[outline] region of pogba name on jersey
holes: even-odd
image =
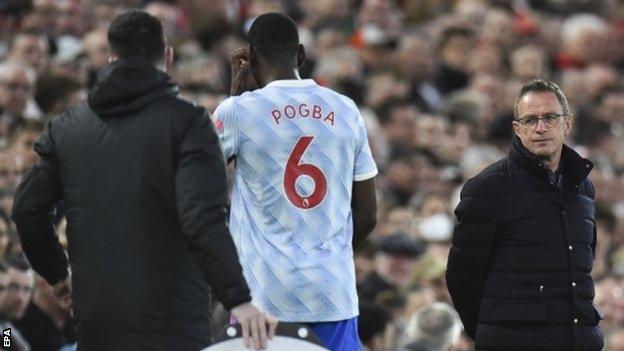
[[[306,118],[324,122],[334,127],[335,112],[331,110],[327,111],[324,111],[321,106],[313,104],[309,106],[303,103],[296,105],[287,105],[279,109],[273,109],[270,113],[276,125],[280,125],[280,121],[284,118],[289,119],[302,118]]]

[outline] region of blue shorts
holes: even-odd
[[[355,318],[334,322],[306,323],[321,340],[330,351],[361,351],[362,349],[358,334],[358,317],[353,317]]]

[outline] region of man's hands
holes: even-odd
[[[68,311],[73,314],[73,301],[71,296],[72,290],[71,278],[71,274],[69,274],[66,279],[60,282],[55,284],[52,288],[55,296],[57,300],[62,307]]]
[[[252,90],[258,87],[250,71],[250,56],[248,47],[241,47],[230,54],[231,76],[230,96],[234,96],[242,94],[243,92]]]
[[[278,322],[274,316],[260,310],[250,303],[245,303],[231,309],[231,312],[241,326],[243,337],[245,347],[249,348],[253,340],[253,345],[256,350],[266,349],[267,345],[267,339],[271,339],[274,337]]]

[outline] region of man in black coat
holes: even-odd
[[[459,222],[455,228],[446,274],[448,289],[467,333],[475,342],[477,350],[601,350],[604,338],[597,326],[601,317],[593,305],[594,285],[590,274],[596,245],[594,189],[587,177],[593,165],[562,143],[571,132],[572,118],[565,95],[555,83],[535,79],[521,88],[517,98],[513,126],[515,137],[508,156],[485,169],[482,173],[468,181],[462,190],[461,201],[455,212]]]
[[[210,310],[209,285],[215,295],[241,324],[248,344],[251,332],[255,348],[266,347],[267,323],[271,335],[277,323],[272,316],[263,313],[250,304],[250,295],[234,245],[226,225],[226,189],[225,166],[214,129],[205,110],[176,97],[178,90],[164,71],[172,63],[172,49],[167,47],[159,19],[140,11],[131,11],[117,17],[109,27],[108,38],[112,51],[111,64],[103,69],[87,102],[71,108],[52,120],[35,147],[42,161],[27,173],[17,191],[13,212],[24,250],[34,269],[53,286],[56,294],[67,305],[72,303],[77,322],[78,350],[199,350],[210,343]],[[61,197],[66,205],[70,274],[66,257],[55,234],[50,213]]]

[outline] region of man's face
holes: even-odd
[[[4,77],[0,79],[0,106],[7,112],[11,114],[18,115],[24,111],[28,99],[32,92],[32,85],[27,76],[25,71],[21,69],[15,68]]]
[[[0,296],[0,314],[9,320],[12,321],[20,320],[23,316],[31,298],[34,283],[32,271],[27,272],[18,270],[14,268],[9,268],[6,277],[6,287]]]
[[[624,121],[621,111],[623,111],[624,107],[624,92],[615,92],[607,95],[603,98],[601,103],[596,110],[596,118],[606,121],[610,123],[616,123]]]
[[[422,39],[417,37],[409,37],[403,40],[401,49],[398,54],[398,58],[399,68],[406,74],[408,78],[418,80],[427,78],[432,70],[433,60],[430,48],[426,42]]]
[[[390,121],[387,126],[386,130],[388,138],[393,145],[398,145],[400,144],[410,146],[413,142],[415,138],[416,125],[416,121],[418,118],[418,112],[415,106],[409,105],[395,107],[391,112]]]
[[[521,140],[523,145],[530,153],[548,160],[560,154],[564,140],[570,134],[572,125],[571,117],[566,116],[562,116],[554,119],[547,123],[546,120],[538,119],[536,125],[524,125],[518,122],[513,123],[514,132]],[[518,104],[518,119],[526,121],[537,118],[542,118],[563,114],[563,108],[559,102],[555,94],[550,92],[529,92],[522,97]]]
[[[454,35],[447,41],[441,51],[441,61],[451,67],[463,71],[467,70],[467,65],[469,61],[471,52],[472,52],[474,45],[473,41],[470,37],[463,35]]]
[[[92,68],[98,70],[107,64],[110,53],[106,35],[106,32],[100,31],[95,31],[88,34],[85,38],[85,47],[89,62]]]
[[[39,73],[43,72],[45,70],[48,63],[48,44],[43,36],[33,35],[23,35],[16,38],[15,42],[10,54],[11,58],[17,62],[24,62],[34,69]]]
[[[522,48],[512,56],[512,72],[518,77],[524,80],[532,79],[532,78],[544,76],[547,71],[545,59],[545,56],[541,50],[536,48]]]
[[[382,252],[378,252],[375,258],[376,272],[389,283],[399,288],[406,288],[411,282],[414,269],[414,260],[413,258],[400,255],[389,254]]]
[[[58,6],[58,11],[56,19],[56,33],[63,35],[67,35],[80,36],[85,26],[83,18],[85,17],[82,9],[78,2],[72,1],[66,1],[64,2],[60,2]]]

